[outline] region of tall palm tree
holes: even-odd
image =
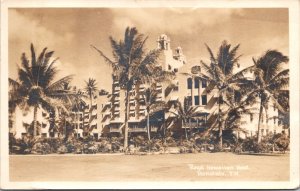
[[[91,78],[89,78],[88,81],[85,81],[85,87],[84,89],[87,94],[88,94],[90,102],[89,113],[89,125],[88,132],[92,130],[92,128],[91,123],[93,119],[92,118],[93,106],[92,108],[93,104],[93,100],[96,94],[96,92],[98,92],[97,84],[95,79]]]
[[[220,47],[216,57],[214,55],[212,51],[209,46],[205,44],[210,55],[210,65],[201,60],[201,68],[204,72],[201,71],[200,77],[204,78],[215,87],[218,91],[218,111],[219,141],[219,145],[222,149],[222,134],[223,130],[222,117],[222,104],[224,95],[227,91],[232,90],[239,90],[245,87],[249,87],[251,85],[250,81],[244,78],[244,73],[248,72],[252,68],[246,68],[234,74],[235,67],[240,67],[238,62],[241,55],[237,55],[237,51],[240,45],[237,45],[231,48],[231,44],[228,44],[227,41],[223,41]]]
[[[180,104],[182,103],[178,101],[175,105],[175,107],[176,111],[173,111],[169,110],[169,112],[176,116],[176,120],[179,120],[181,123],[182,127],[185,127],[185,134],[186,140],[188,140],[187,129],[187,125],[190,125],[190,128],[192,128],[190,122],[191,119],[195,119],[197,117],[198,111],[197,112],[198,107],[196,106],[191,106],[189,102],[188,102],[186,98],[185,97],[184,104]]]
[[[58,100],[64,99],[69,96],[69,92],[63,89],[64,84],[71,81],[72,77],[71,75],[62,78],[56,81],[53,81],[57,74],[57,69],[54,65],[57,60],[57,58],[53,60],[52,57],[54,51],[48,51],[45,47],[37,58],[33,44],[31,44],[31,63],[23,52],[21,59],[21,65],[18,69],[18,79],[16,80],[9,78],[9,83],[11,87],[10,94],[13,95],[12,97],[10,106],[15,105],[21,106],[20,107],[25,110],[29,110],[29,108],[33,108],[34,115],[33,120],[33,136],[36,136],[37,132],[36,130],[37,126],[37,113],[39,108],[41,107],[48,111],[56,105]]]
[[[289,108],[289,90],[287,90],[289,83],[289,69],[284,69],[283,65],[289,61],[288,57],[284,55],[276,50],[267,50],[261,57],[257,59],[252,58],[255,66],[254,71],[254,83],[256,87],[254,91],[253,90],[253,95],[256,95],[259,99],[259,109],[258,130],[257,141],[260,142],[261,140],[261,134],[260,129],[263,113],[263,109],[267,115],[268,106],[271,102],[280,112],[286,112]]]
[[[111,45],[113,52],[113,61],[109,58],[100,50],[94,46],[92,46],[104,59],[107,63],[113,67],[113,74],[117,77],[121,89],[125,90],[126,94],[125,108],[124,133],[124,148],[127,148],[128,144],[128,130],[129,108],[129,92],[131,91],[134,84],[148,84],[153,82],[153,76],[154,76],[161,72],[153,72],[156,71],[161,71],[162,69],[158,65],[158,61],[160,50],[156,50],[146,51],[145,47],[145,43],[148,38],[143,35],[138,33],[138,31],[135,27],[131,28],[127,27],[125,31],[124,40],[118,41],[111,37],[110,38]]]
[[[165,102],[163,101],[159,101],[157,100],[158,96],[158,92],[155,89],[155,83],[148,88],[146,89],[144,95],[143,93],[143,98],[142,105],[144,105],[146,106],[147,116],[146,115],[147,121],[147,132],[149,141],[151,140],[151,136],[150,135],[151,131],[150,126],[150,115],[155,113],[159,111],[164,109],[165,105]]]

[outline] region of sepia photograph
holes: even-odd
[[[132,184],[144,188],[168,188],[168,184],[173,184],[169,188],[294,188],[299,187],[299,71],[299,13],[292,17],[299,9],[299,1],[274,1],[274,7],[251,4],[230,7],[214,1],[218,5],[190,2],[174,2],[174,7],[166,3],[129,1],[128,4],[102,3],[90,7],[85,4],[72,3],[47,5],[30,3],[20,7],[7,4],[3,7],[1,29],[1,105],[1,183],[1,188],[29,188],[33,189],[60,188],[131,188]]]

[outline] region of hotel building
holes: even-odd
[[[155,91],[157,91],[157,101],[163,101],[170,106],[169,110],[176,111],[172,105],[173,102],[178,101],[183,103],[185,99],[189,100],[191,106],[197,106],[199,114],[198,118],[190,121],[190,125],[194,128],[199,129],[205,129],[211,127],[217,119],[218,115],[218,92],[213,86],[206,81],[200,79],[197,75],[201,70],[200,66],[195,66],[187,71],[186,60],[181,47],[177,47],[173,53],[171,47],[171,42],[167,35],[162,34],[157,41],[157,48],[162,52],[159,59],[160,66],[166,71],[172,71],[176,74],[173,82],[174,86],[171,89],[167,83],[159,83],[155,84]],[[117,78],[113,76],[112,89],[111,94],[105,95],[100,95],[95,96],[91,103],[88,99],[76,109],[72,111],[75,118],[72,125],[74,129],[75,136],[82,137],[86,135],[84,129],[89,128],[89,133],[96,138],[103,136],[114,136],[122,134],[125,118],[125,104],[126,92],[120,88],[119,82]],[[136,84],[129,93],[129,117],[128,122],[129,128],[128,130],[129,134],[146,133],[146,117],[147,113],[146,106],[142,103],[147,84]],[[283,130],[283,126],[278,118],[278,111],[271,105],[267,117],[264,110],[264,116],[261,123],[261,132],[263,136],[269,133],[278,133]],[[176,123],[171,119],[175,116],[169,112],[158,112],[155,116],[150,118],[151,133],[155,133],[163,124],[167,128],[175,126],[180,129],[189,127],[182,126],[181,123]],[[257,135],[258,117],[258,109],[256,109],[252,115],[245,114],[242,119],[241,128],[246,130],[247,133],[240,135],[241,137]],[[27,115],[26,119],[20,110],[16,110],[15,115],[15,123],[10,125],[10,132],[15,134],[17,138],[21,137],[22,133],[26,133],[26,124],[32,121],[33,117]],[[59,135],[49,133],[49,122],[45,121],[44,111],[41,111],[38,117],[42,124],[42,132],[40,135],[46,137]],[[191,74],[187,76],[180,74],[185,71]],[[256,104],[252,108],[259,108]]]

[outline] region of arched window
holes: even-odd
[[[192,89],[192,78],[189,78],[188,77],[187,82],[188,89]]]

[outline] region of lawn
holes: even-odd
[[[30,155],[23,156],[17,155],[10,156],[10,180],[13,181],[203,181],[223,180],[236,181],[289,181],[289,154],[268,156],[252,155],[237,155],[230,153],[199,153],[197,154],[176,154],[154,155],[145,155],[143,156],[133,155],[44,155],[44,156]]]

